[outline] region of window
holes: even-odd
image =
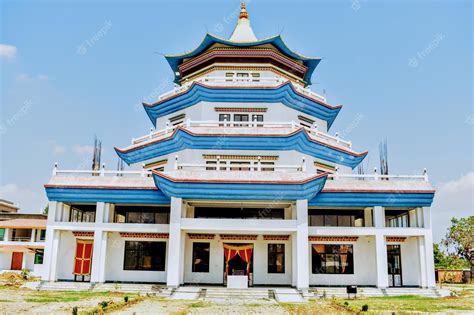
[[[165,271],[166,246],[166,242],[151,242],[129,241],[125,241],[124,264],[124,270],[137,270],[160,271]]]
[[[217,161],[206,161],[206,170],[217,170]],[[226,170],[226,161],[220,161],[219,164],[219,170]]]
[[[4,228],[0,228],[0,241],[3,241],[4,239],[5,234],[5,230]]]
[[[231,82],[233,81],[234,73],[226,73],[226,82]]]
[[[285,245],[283,244],[268,244],[268,273],[285,273]]]
[[[196,206],[194,212],[194,218],[203,218],[226,219],[271,219],[284,220],[284,208],[233,208],[225,207],[221,208],[217,207],[200,207]]]
[[[231,120],[231,114],[219,114],[219,121],[222,122],[230,122]],[[219,124],[219,126],[224,126],[224,124]]]
[[[264,120],[264,116],[261,114],[256,114],[252,115],[252,121],[255,122],[263,122]],[[257,127],[263,127],[263,124],[257,124]]]
[[[309,209],[309,226],[322,226],[335,227],[339,226],[352,227],[364,227],[364,210],[329,210]]]
[[[95,222],[95,205],[71,205],[70,210],[70,215],[69,222]]]
[[[185,114],[184,113],[170,118],[169,117],[170,124],[173,126],[177,126],[175,125],[181,124],[183,123],[185,118]]]
[[[40,230],[39,233],[40,234],[39,239],[41,241],[45,241],[46,235],[46,230]]]
[[[237,73],[237,77],[240,78],[247,78],[249,77],[249,73]]]
[[[260,73],[251,73],[252,78],[252,82],[259,82],[260,80]]]
[[[44,249],[37,249],[35,252],[34,260],[34,264],[43,264],[44,253]]]
[[[237,122],[248,122],[249,120],[249,115],[247,114],[234,114],[234,121]],[[248,124],[234,124],[234,126],[248,126]]]
[[[410,226],[410,222],[409,211],[407,210],[387,210],[389,209],[385,210],[386,219],[385,226],[388,227],[408,227]]]
[[[114,222],[119,223],[125,223],[158,224],[169,224],[169,207],[131,206],[125,206],[117,205],[115,208],[115,218]]]
[[[231,161],[230,163],[231,167],[230,170],[233,171],[250,171],[251,162],[245,161]]]
[[[308,128],[312,128],[315,121],[304,116],[299,115],[298,117],[300,124],[301,125]]]
[[[274,162],[260,162],[261,166],[261,171],[273,171],[275,170],[274,166]]]
[[[210,243],[193,243],[193,253],[192,272],[209,272],[210,249]]]
[[[353,251],[353,245],[338,245],[316,244],[312,244],[312,274],[354,274]]]

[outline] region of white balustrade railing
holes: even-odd
[[[178,163],[178,156],[174,157],[174,170],[201,171],[210,171],[214,170],[221,171],[248,171],[253,172],[257,171],[296,172],[307,172],[306,158],[302,156],[302,163],[298,165],[266,164],[262,164],[260,160],[250,162],[238,162],[226,163],[229,161],[216,160],[212,160],[216,163],[210,164],[188,163]],[[351,180],[384,181],[429,181],[427,170],[425,168],[422,175],[385,175],[377,174],[376,167],[373,174],[348,174],[336,172],[328,175],[328,180]],[[77,175],[104,176],[139,176],[144,177],[151,176],[152,172],[144,168],[137,171],[113,171],[105,170],[105,164],[103,164],[101,169],[96,171],[88,170],[59,170],[56,162],[53,171],[53,176],[60,175]]]
[[[118,177],[123,176],[138,176],[145,177],[151,175],[151,171],[147,170],[144,168],[141,170],[127,170],[129,171],[121,170],[105,170],[105,164],[102,164],[101,170],[64,170],[58,169],[57,162],[53,169],[53,176],[60,175],[66,175],[75,176],[79,175],[100,176],[114,176]]]
[[[184,122],[173,126],[168,122],[166,127],[163,129],[155,131],[151,131],[150,134],[137,138],[132,139],[132,144],[138,144],[153,139],[165,136],[173,132],[177,128],[181,126],[192,127],[200,127],[217,128],[217,127],[226,128],[288,128],[292,129],[303,128],[309,132],[312,135],[320,139],[333,144],[340,145],[350,148],[352,147],[351,141],[344,140],[337,136],[333,136],[323,132],[319,131],[316,127],[310,128],[301,125],[294,121],[288,122],[269,122],[247,121],[236,122],[234,121],[218,121],[214,120],[202,121],[193,121],[188,119]]]
[[[187,81],[180,86],[176,86],[174,89],[163,94],[158,97],[159,101],[163,100],[185,91],[190,87],[193,82],[198,82],[215,86],[234,86],[237,84],[245,86],[277,86],[281,84],[290,80],[279,77],[227,77],[209,76],[204,77],[191,81]],[[312,91],[297,84],[294,85],[298,92],[322,102],[326,103],[326,98]]]

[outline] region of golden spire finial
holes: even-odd
[[[244,0],[242,0],[241,5],[241,10],[239,15],[239,19],[246,18],[244,19],[248,19],[248,13],[247,13],[245,4]]]

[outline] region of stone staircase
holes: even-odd
[[[275,297],[273,289],[265,288],[232,289],[221,287],[206,287],[202,288],[199,296],[202,300],[207,301],[225,303],[231,302],[232,303],[254,303],[258,300],[259,303],[266,303],[264,302],[275,303]]]

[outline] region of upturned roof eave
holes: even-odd
[[[270,43],[292,58],[300,60],[304,62],[308,69],[304,77],[304,81],[309,85],[312,85],[311,78],[313,72],[321,60],[319,57],[310,57],[304,56],[290,49],[280,35],[273,36],[265,39],[251,42],[236,42],[218,37],[207,32],[202,41],[195,49],[183,54],[165,55],[165,57],[169,64],[175,75],[174,83],[180,84],[179,83],[180,76],[176,74],[178,71],[178,67],[183,59],[193,57],[203,52],[214,43],[219,43],[239,47],[248,47],[266,44]]]

